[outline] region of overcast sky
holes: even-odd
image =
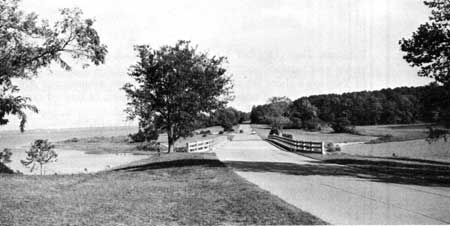
[[[97,19],[95,26],[104,42],[109,48],[106,65],[81,70],[79,66],[67,73],[55,67],[43,70],[37,79],[19,82],[23,95],[32,97],[33,103],[39,107],[41,113],[29,115],[28,128],[55,128],[127,125],[123,111],[126,101],[124,93],[120,88],[128,81],[127,70],[136,61],[133,44],[148,44],[155,48],[165,44],[174,44],[178,39],[190,40],[200,48],[213,54],[227,56],[229,60],[228,71],[233,75],[235,100],[229,105],[248,112],[253,105],[265,103],[271,96],[287,96],[293,99],[314,94],[336,93],[404,86],[415,86],[427,84],[430,80],[418,77],[415,69],[410,68],[403,60],[397,41],[403,37],[409,37],[416,28],[427,19],[429,12],[420,0],[230,0],[217,1],[207,0],[178,0],[160,1],[138,0],[22,0],[23,9],[36,12],[43,18],[53,20],[57,18],[59,8],[78,7],[84,11],[85,16]],[[17,119],[0,129],[18,129]]]

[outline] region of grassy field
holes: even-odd
[[[56,176],[32,176],[0,174],[0,225],[153,225],[157,224],[172,225],[264,224],[325,224],[321,220],[286,203],[242,179],[216,159],[214,154],[197,154],[175,153],[151,158],[130,164],[123,168],[97,174]]]
[[[432,143],[425,142],[429,124],[412,124],[410,125],[388,125],[366,126],[357,126],[356,131],[363,135],[343,134],[339,134],[323,132],[310,132],[302,130],[284,130],[285,133],[293,134],[295,139],[300,140],[323,142],[344,143],[361,142],[357,144],[341,145],[342,154],[348,157],[349,155],[363,157],[406,159],[414,161],[421,161],[450,162],[450,142],[445,142],[442,140]],[[267,137],[271,127],[264,125],[252,125],[255,131],[262,137]],[[342,156],[337,157],[342,159]]]
[[[379,137],[380,139],[372,141],[374,143],[378,143],[399,141],[403,141],[421,139],[425,139],[428,135],[428,128],[429,124],[411,124],[407,125],[384,125],[362,126],[356,126],[355,129],[357,133],[363,135],[368,136]]]
[[[341,151],[348,154],[357,155],[380,157],[405,158],[427,160],[445,162],[450,162],[450,142],[446,142],[442,140],[436,141],[438,142],[429,143],[424,140],[408,140],[410,141],[394,142],[389,142],[373,144],[359,144],[343,146]]]
[[[57,142],[55,144],[55,148],[59,149],[68,150],[80,150],[84,151],[88,154],[105,154],[128,153],[135,153],[133,154],[145,153],[138,149],[139,143],[130,143],[128,136],[117,136],[115,137],[102,137],[80,138],[75,138]],[[160,147],[163,149],[165,147]]]
[[[295,139],[298,140],[318,142],[327,142],[325,143],[331,142],[336,143],[359,142],[367,142],[371,140],[377,139],[377,137],[371,136],[365,136],[357,135],[342,133],[318,132],[311,132],[303,130],[297,129],[286,129],[282,131],[285,133],[292,134]],[[252,128],[262,137],[267,137],[270,131],[270,126],[266,125],[252,125]]]

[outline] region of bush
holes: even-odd
[[[79,139],[77,138],[73,138],[63,141],[65,143],[74,143],[79,142]]]
[[[339,145],[332,143],[328,143],[326,147],[326,151],[329,152],[339,152],[341,151],[341,147]]]
[[[244,131],[242,129],[238,132],[240,133],[243,133]]]
[[[201,130],[199,133],[199,134],[204,135],[208,135],[212,134],[210,130]]]
[[[176,152],[187,152],[187,147],[175,147],[174,150]]]
[[[377,139],[366,142],[367,144],[371,144],[384,143],[388,142],[401,141],[402,139],[398,137],[394,137],[393,135],[389,134],[388,134],[377,138]]]
[[[280,133],[279,130],[276,128],[272,128],[269,133],[269,135],[278,135],[279,137]]]
[[[306,130],[319,130],[321,129],[320,124],[320,123],[319,119],[315,118],[312,119],[304,121],[303,126]]]
[[[353,126],[351,126],[351,122],[345,117],[339,117],[341,118],[337,118],[333,123],[332,121],[331,126],[335,133],[346,133],[355,134],[356,132]]]
[[[154,141],[158,139],[159,135],[158,131],[154,130],[144,131],[140,129],[139,130],[136,134],[129,134],[130,139],[134,142],[138,143],[148,141]]]
[[[224,133],[224,131],[219,131],[219,135],[225,134]]]
[[[427,136],[426,141],[430,143],[438,141],[439,139],[443,139],[446,143],[448,139],[447,135],[448,136],[450,133],[450,131],[446,129],[442,129],[438,128],[429,127],[428,138]]]
[[[155,141],[151,141],[147,142],[144,142],[136,146],[137,149],[143,151],[152,151],[156,152],[160,150],[161,150],[160,145],[160,143]]]
[[[293,139],[293,135],[291,134],[287,134],[283,133],[282,136],[283,137],[290,139]]]
[[[4,150],[0,152],[0,163],[9,163],[11,162],[10,158],[12,155],[12,151],[11,153],[10,149],[5,148]]]

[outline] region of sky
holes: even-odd
[[[132,46],[139,44],[148,44],[155,48],[168,44],[172,45],[178,40],[191,40],[201,51],[207,51],[212,55],[227,56],[229,61],[226,67],[234,82],[234,100],[228,105],[244,111],[250,111],[252,106],[265,103],[271,96],[286,96],[292,99],[317,94],[338,93],[396,87],[425,85],[432,80],[417,76],[417,69],[412,68],[403,60],[398,41],[403,37],[410,37],[419,25],[427,20],[429,11],[420,0],[229,0],[170,0],[166,1],[146,0],[22,0],[21,5],[26,12],[35,12],[43,18],[53,21],[58,18],[58,9],[76,7],[82,8],[85,17],[96,19],[95,27],[109,51],[104,65],[83,69],[75,64],[72,71],[66,72],[55,66],[41,70],[38,78],[18,81],[22,95],[31,97],[33,102],[40,110],[39,114],[30,113],[27,128],[34,129],[134,125],[135,122],[126,121],[126,115],[123,111],[126,106],[126,96],[120,88],[129,81],[128,68],[138,60]],[[0,130],[18,129],[18,121],[10,116],[11,122]]]

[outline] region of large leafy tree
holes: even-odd
[[[145,131],[149,128],[167,132],[170,153],[173,149],[174,144],[177,139],[191,135],[196,126],[195,122],[200,118],[202,114],[209,113],[224,106],[228,101],[232,86],[230,77],[226,75],[226,70],[223,66],[227,58],[214,56],[210,57],[207,53],[199,52],[196,48],[192,47],[189,41],[179,41],[173,46],[165,45],[158,49],[154,49],[147,45],[136,46],[135,49],[138,53],[139,60],[135,65],[131,66],[129,75],[135,80],[135,84],[128,83],[123,87],[129,100],[127,110],[130,119],[138,119],[140,130]]]
[[[82,60],[84,62],[83,67],[89,66],[88,62],[98,65],[104,63],[105,57],[107,51],[106,46],[100,42],[100,38],[93,26],[94,22],[92,19],[82,19],[82,11],[79,9],[63,9],[60,11],[61,19],[51,25],[48,21],[39,19],[37,15],[33,13],[26,13],[19,9],[19,0],[0,0],[0,126],[9,123],[5,116],[12,115],[16,115],[21,119],[20,128],[23,131],[26,120],[26,110],[37,112],[37,108],[29,103],[29,98],[18,95],[19,88],[13,84],[14,79],[30,79],[38,75],[39,69],[50,66],[52,63],[56,63],[66,70],[72,69],[67,60],[72,59]]]
[[[405,52],[404,58],[411,66],[420,68],[418,75],[432,78],[445,87],[446,94],[442,96],[442,99],[440,105],[443,106],[440,113],[440,119],[450,128],[450,0],[428,0],[424,2],[432,11],[428,21],[418,27],[417,31],[414,32],[411,37],[407,39],[403,38],[400,42],[401,50]]]

